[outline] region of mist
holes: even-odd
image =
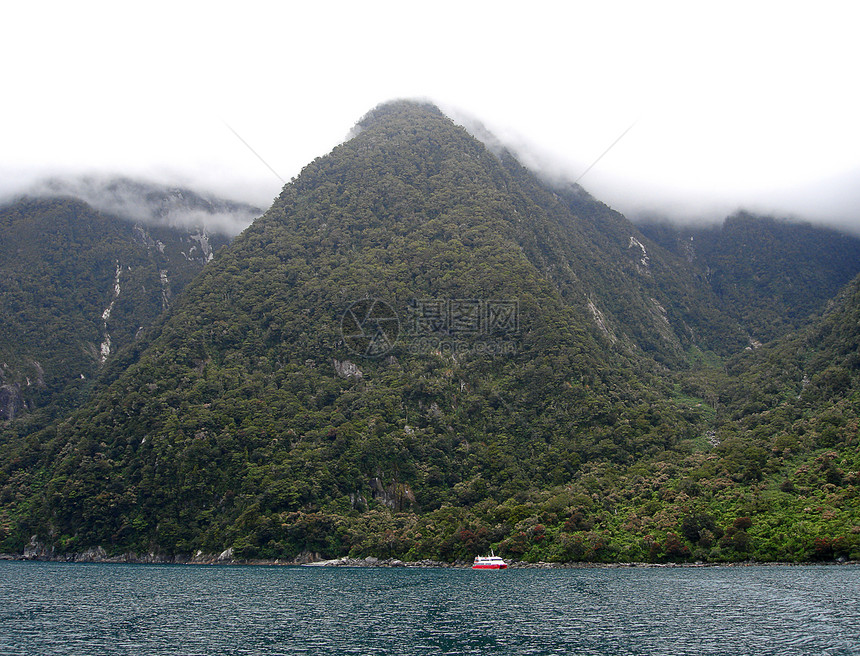
[[[493,153],[509,152],[523,165],[551,186],[579,184],[590,194],[636,223],[659,221],[682,225],[705,225],[720,224],[729,216],[741,211],[749,213],[817,224],[860,235],[860,167],[844,172],[804,179],[803,174],[794,175],[792,183],[761,186],[756,182],[703,171],[700,183],[683,181],[673,184],[661,170],[638,169],[633,172],[611,163],[615,149],[623,150],[628,133],[622,132],[593,160],[561,154],[557,148],[548,147],[545,140],[533,140],[518,131],[500,124],[495,125],[460,108],[442,104],[443,111],[477,138]],[[632,123],[628,132],[634,134],[639,126]],[[699,165],[690,162],[691,169]],[[746,155],[740,151],[739,160]]]
[[[211,234],[221,234],[232,237],[240,233],[263,213],[263,209],[247,203],[227,199],[205,190],[200,192],[176,184],[168,185],[141,179],[133,179],[122,176],[95,176],[50,177],[33,180],[21,179],[0,192],[0,202],[9,203],[20,197],[74,197],[87,203],[99,211],[137,223],[190,230],[202,230]]]
[[[15,65],[3,72],[8,97],[0,127],[0,194],[49,174],[67,177],[115,172],[267,208],[287,180],[344,140],[350,127],[373,106],[390,98],[428,97],[446,110],[455,105],[476,118],[527,165],[549,179],[577,180],[589,193],[632,219],[658,214],[678,222],[716,221],[738,210],[797,217],[857,231],[860,224],[860,199],[856,191],[860,162],[860,97],[853,83],[860,54],[853,9],[846,3],[803,5],[737,2],[719,4],[606,2],[531,6],[511,12],[489,3],[443,3],[434,11],[394,3],[344,4],[334,11],[324,4],[248,6],[239,10],[200,3],[157,3],[148,11],[113,4],[104,12],[57,4],[47,22],[38,3],[10,4],[6,23],[17,26],[0,41],[0,54]],[[223,215],[214,222],[232,233],[243,223]]]
[[[420,100],[437,104],[446,114],[497,154],[506,150],[550,185],[567,185],[576,182],[597,199],[636,222],[666,221],[679,225],[717,224],[738,211],[819,224],[860,235],[860,166],[818,177],[799,170],[763,185],[758,178],[749,178],[748,165],[739,165],[737,175],[702,166],[701,160],[689,160],[683,179],[673,182],[673,170],[664,163],[672,160],[668,143],[649,169],[641,148],[657,140],[647,119],[614,130],[602,129],[603,141],[593,138],[588,147],[561,149],[558,144],[570,143],[572,137],[551,120],[522,130],[511,125],[504,115],[489,109],[486,115],[426,96]],[[102,172],[86,175],[70,172],[49,176],[38,169],[4,169],[0,181],[0,203],[21,195],[39,196],[64,195],[78,197],[101,211],[144,223],[196,229],[233,236],[241,232],[272,203],[283,183],[260,166],[252,175],[245,169],[231,170],[223,165],[206,167],[185,167],[181,170],[139,174],[134,164],[114,175]],[[324,155],[332,147],[354,135],[351,129],[365,112],[357,113],[327,129],[328,136],[314,156]],[[266,151],[267,137],[253,133],[254,149]],[[294,175],[314,157],[308,155],[307,161],[283,169],[283,175]],[[737,160],[761,158],[759,154],[739,148]],[[242,157],[250,156],[244,144],[227,134]],[[126,153],[131,163],[135,153]]]

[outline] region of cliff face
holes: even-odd
[[[19,384],[5,384],[0,386],[0,420],[12,420],[21,410],[26,409],[26,404],[21,394]]]

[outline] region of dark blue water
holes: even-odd
[[[439,569],[352,569],[114,565],[0,562],[0,654],[7,656],[144,654],[148,655],[391,654],[576,654],[674,656],[686,654],[755,655],[860,655],[860,568],[851,566],[672,569],[510,570],[503,572]]]

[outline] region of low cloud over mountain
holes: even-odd
[[[51,178],[40,181],[27,188],[25,195],[39,197],[70,196],[83,200],[101,211],[141,223],[166,227],[201,228],[208,232],[233,236],[241,232],[263,211],[259,208],[246,203],[236,202],[182,188],[119,177],[88,177]]]

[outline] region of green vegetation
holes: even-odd
[[[21,551],[33,536],[64,554],[99,545],[111,552],[214,553],[231,547],[239,558],[287,558],[304,552],[445,559],[469,558],[492,547],[511,558],[566,561],[802,560],[860,556],[860,518],[857,507],[857,329],[860,304],[855,283],[806,331],[754,351],[745,351],[749,327],[685,259],[651,242],[628,221],[578,188],[549,188],[507,155],[496,156],[431,106],[392,102],[364,117],[356,137],[310,164],[283,192],[272,207],[187,285],[166,314],[107,363],[84,401],[42,430],[15,420],[0,435],[0,550]],[[341,331],[341,319],[352,302],[380,298],[400,316],[400,338],[389,352],[364,354]],[[492,323],[486,318],[489,302],[516,301],[516,322]],[[436,300],[448,317],[422,314],[421,303]],[[453,319],[453,300],[482,313]]]
[[[820,314],[831,299],[860,272],[860,238],[806,223],[784,221],[740,212],[728,218],[720,226],[686,227],[681,228],[665,224],[653,224],[638,226],[647,236],[688,261],[719,299],[720,306],[742,323],[753,340],[767,342],[805,326],[813,316]]]
[[[81,201],[68,198],[24,199],[0,209],[0,274],[5,282],[0,292],[0,385],[5,386],[8,404],[0,403],[0,420],[32,411],[26,422],[41,426],[52,416],[77,404],[90,389],[90,381],[98,374],[106,353],[113,353],[132,343],[141,329],[152,324],[177,293],[200,271],[207,258],[191,232],[165,227],[141,225],[100,213]],[[207,237],[207,247],[219,248],[228,241],[222,236]]]

